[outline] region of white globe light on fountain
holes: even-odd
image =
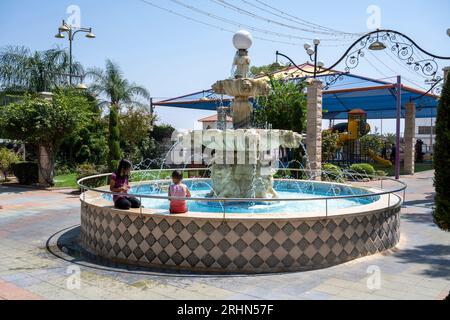
[[[323,61],[319,60],[317,64],[319,66],[317,67],[323,68],[325,64],[324,63]]]
[[[245,50],[249,49],[252,45],[253,39],[252,40],[252,36],[249,31],[243,30],[239,30],[233,37],[233,44],[237,50]]]

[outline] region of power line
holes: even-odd
[[[423,79],[427,79],[427,77],[419,73],[417,73],[413,71],[409,68],[407,67],[403,64],[398,61],[398,57],[393,56],[393,53],[390,53],[384,52],[386,56],[387,56],[398,65],[402,67],[403,69],[407,71],[411,74],[413,74],[422,78]]]
[[[227,29],[220,26],[219,26],[202,21],[196,19],[182,14],[174,11],[170,9],[163,7],[162,7],[151,2],[146,0],[138,0],[145,4],[172,14],[178,16],[196,23],[204,25],[221,31],[230,33],[234,34],[236,32],[233,30]],[[254,38],[260,40],[269,42],[276,43],[284,44],[294,46],[300,46],[300,44],[298,43],[284,41],[272,39],[256,36],[254,36]]]
[[[243,9],[228,2],[224,0],[209,0],[212,2],[222,6],[228,9],[239,13],[240,14],[252,17],[252,18],[256,19],[272,24],[278,25],[282,27],[288,28],[301,31],[315,34],[332,35],[336,35],[336,32],[325,31],[321,31],[313,29],[308,29],[302,28],[288,24],[275,20],[265,17],[261,16],[247,10]]]
[[[220,21],[243,28],[268,35],[272,35],[274,36],[292,39],[305,40],[313,40],[313,38],[296,36],[294,35],[287,34],[276,32],[269,30],[255,27],[245,24],[241,23],[237,21],[222,17],[212,13],[203,10],[193,6],[189,5],[177,0],[169,0],[178,5],[186,8],[197,13],[201,14]],[[321,40],[328,41],[337,41],[337,39],[323,39]]]
[[[388,76],[374,65],[374,63],[373,65],[371,61],[364,56],[363,57],[368,64],[380,74],[384,77],[388,78]]]
[[[279,13],[280,13],[288,17],[290,17],[294,19],[299,21],[317,28],[330,29],[328,30],[334,31],[339,33],[348,34],[352,35],[352,33],[349,33],[330,28],[319,25],[306,20],[295,16],[283,11],[264,2],[260,0],[253,0],[256,2]]]
[[[316,25],[310,22],[300,22],[303,20],[299,18],[293,19],[289,18],[289,16],[283,16],[282,14],[278,14],[273,11],[264,8],[257,5],[246,0],[241,0],[241,1],[250,6],[258,9],[262,11],[278,17],[304,26],[309,27],[317,28],[322,30],[329,31],[336,33],[343,34],[353,35],[355,34],[343,32],[326,27],[318,25]]]
[[[376,60],[382,64],[392,72],[395,74],[399,73],[386,64],[375,55],[371,52],[369,50],[370,55],[374,57]],[[403,79],[412,84],[413,84],[418,87],[424,90],[426,89],[416,82],[409,79],[403,76],[402,75],[402,79]],[[369,64],[371,64],[368,59],[365,60],[369,62]]]

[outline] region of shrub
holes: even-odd
[[[8,149],[3,147],[4,148],[0,148],[0,169],[4,175],[4,179],[7,180],[8,173],[11,168],[11,166],[15,163],[19,162],[20,160],[19,156],[14,152]]]
[[[450,189],[447,185],[450,180],[450,76],[446,81],[439,101],[436,122],[436,142],[434,150],[434,159],[433,159],[435,171],[435,188],[436,192],[435,201],[436,206],[433,215],[434,221],[442,230],[450,231]]]
[[[96,165],[86,163],[80,165],[76,168],[77,180],[81,179],[85,177],[92,176],[98,174],[98,172],[95,166]]]
[[[332,164],[326,163],[322,165],[322,171],[323,169],[322,176],[322,180],[327,181],[344,182],[343,173],[342,169],[338,166]]]
[[[387,175],[387,173],[383,170],[376,170],[375,175],[382,177],[388,176]]]
[[[13,172],[19,181],[20,184],[28,185],[36,183],[40,182],[39,181],[39,171],[38,164],[33,162],[20,162],[12,164],[12,168]]]
[[[376,154],[380,153],[383,148],[384,144],[384,142],[380,135],[374,134],[372,135],[366,135],[360,138],[360,142],[362,151],[366,154],[370,151],[372,151],[376,153]]]
[[[66,175],[70,174],[74,171],[69,165],[65,164],[63,164],[57,163],[55,167],[55,175],[57,176],[62,175]]]
[[[349,169],[354,172],[360,174],[371,175],[375,175],[375,171],[374,167],[370,164],[366,163],[358,163],[360,164],[355,164],[351,165]]]
[[[100,174],[99,169],[100,169],[104,168],[99,166],[98,168],[93,164],[86,163],[78,166],[76,170],[76,179],[77,181],[83,178],[92,176]],[[109,184],[107,177],[98,177],[100,178],[87,179],[89,180],[83,182],[83,185],[90,187],[95,188],[100,186]]]
[[[323,131],[322,132],[322,158],[324,161],[328,161],[333,159],[337,150],[339,149],[339,140],[340,136],[338,132],[334,132],[330,130],[325,130]]]

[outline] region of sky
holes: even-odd
[[[277,49],[301,64],[308,59],[302,45],[310,40],[297,39],[302,37],[322,39],[318,58],[329,65],[340,57],[351,42],[348,38],[329,41],[330,35],[316,34],[321,28],[303,28],[298,22],[297,18],[325,27],[353,33],[365,33],[375,26],[394,29],[404,33],[414,39],[420,46],[433,53],[444,56],[450,56],[450,37],[445,33],[449,27],[450,0],[419,1],[407,0],[354,0],[342,1],[266,0],[262,2],[290,15],[275,16],[249,5],[249,3],[268,9],[256,0],[226,0],[225,2],[259,17],[265,17],[289,26],[282,26],[223,7],[221,0],[69,0],[0,0],[0,48],[9,45],[22,45],[34,50],[43,50],[59,46],[63,48],[69,47],[67,39],[62,40],[54,38],[62,19],[77,22],[76,16],[83,27],[91,27],[98,38],[91,40],[78,34],[74,42],[74,58],[87,67],[103,67],[107,58],[118,63],[129,80],[147,88],[156,101],[210,88],[215,81],[229,77],[235,51],[231,41],[233,32],[246,28],[224,22],[191,10],[179,4],[189,5],[219,17],[278,34],[270,35],[249,30],[255,36],[291,44],[255,39],[250,54],[253,66],[274,62]],[[384,52],[376,52],[365,57],[354,73],[378,79],[402,75],[405,84],[414,87],[425,87],[423,79]],[[158,107],[156,111],[160,122],[169,123],[179,129],[199,128],[198,119],[212,114],[212,112]],[[383,127],[385,132],[394,132],[394,121],[385,120]],[[172,12],[165,11],[147,4],[153,3]],[[373,121],[372,126],[380,127],[380,121]],[[184,18],[180,15],[203,22],[203,24]]]

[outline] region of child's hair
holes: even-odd
[[[121,177],[122,177],[122,170],[126,170],[131,168],[132,167],[132,163],[129,160],[123,159],[119,162],[118,168],[116,174]]]
[[[172,178],[173,178],[177,179],[181,181],[183,179],[183,175],[181,171],[177,170],[176,170],[172,172]]]

